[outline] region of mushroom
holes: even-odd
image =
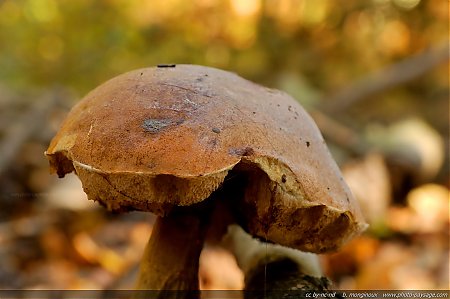
[[[258,240],[249,235],[238,225],[233,224],[228,226],[228,230],[222,241],[222,245],[233,254],[239,267],[243,271],[245,279],[244,299],[249,298],[254,298],[256,294],[255,291],[261,293],[259,297],[269,298],[292,297],[296,291],[313,290],[328,290],[331,286],[331,282],[323,275],[318,256],[316,254],[305,252],[276,244],[272,244]],[[277,292],[270,293],[266,292],[268,290]],[[297,295],[302,295],[300,291]]]
[[[89,199],[97,201],[112,211],[140,210],[155,213],[158,217],[143,257],[138,285],[138,289],[198,289],[198,260],[215,203],[220,200],[225,208],[218,213],[229,211],[234,220],[253,236],[284,246],[317,253],[335,250],[351,238],[363,231],[366,226],[357,203],[342,178],[339,170],[313,120],[293,98],[282,92],[257,85],[232,73],[208,67],[189,65],[162,65],[157,67],[140,69],[117,76],[93,90],[72,109],[45,154],[49,160],[51,169],[61,177],[73,171],[77,174]]]

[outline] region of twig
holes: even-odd
[[[450,60],[450,52],[449,43],[448,41],[441,45],[437,46],[412,57],[399,62],[357,81],[353,84],[328,97],[322,102],[327,103],[326,111],[334,113],[344,110],[358,102],[367,99],[376,94],[390,89],[418,78],[442,63]]]
[[[309,110],[310,113],[326,140],[330,141],[346,151],[351,154],[359,156],[364,155],[367,151],[369,146],[362,136],[349,127],[334,119],[325,113],[318,110]]]

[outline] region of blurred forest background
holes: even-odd
[[[139,259],[151,230],[153,216],[136,212],[123,215],[112,215],[87,200],[74,174],[60,180],[48,174],[48,164],[43,153],[67,112],[84,94],[109,78],[133,69],[164,63],[186,63],[207,65],[229,70],[267,86],[285,90],[297,99],[314,117],[353,191],[357,197],[371,226],[369,230],[336,253],[321,256],[326,274],[342,289],[449,289],[449,31],[449,2],[445,0],[244,0],[166,0],[162,1],[120,0],[0,0],[0,288],[88,289],[131,288]],[[238,289],[242,287],[242,276],[230,255],[219,248],[206,247],[201,258],[201,281],[203,289]]]

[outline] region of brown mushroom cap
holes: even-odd
[[[72,109],[46,152],[52,168],[61,177],[74,170],[78,175],[89,198],[100,202],[112,210],[142,210],[164,215],[174,206],[193,204],[204,200],[222,184],[227,175],[236,165],[248,174],[248,183],[243,196],[249,213],[247,229],[254,234],[280,244],[307,251],[320,252],[337,248],[350,238],[363,230],[366,226],[357,203],[352,196],[326,146],[321,134],[311,118],[295,100],[285,93],[262,87],[229,72],[201,66],[178,65],[170,68],[148,68],[132,71],[114,78],[94,89]]]

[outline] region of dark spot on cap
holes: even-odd
[[[309,147],[310,146],[310,142],[308,141],[306,141],[306,146]]]
[[[176,67],[176,64],[158,64],[157,67],[160,68],[172,68]]]
[[[143,72],[141,72],[140,74],[142,77],[143,73]]]
[[[281,178],[282,183],[286,183],[287,179],[285,174],[283,174]]]
[[[327,190],[330,190],[330,187],[327,187]]]
[[[155,119],[152,118],[144,120],[144,121],[142,125],[143,128],[147,131],[151,133],[158,133],[162,130],[170,126],[174,125],[178,125],[182,123],[183,122],[182,120],[164,119]]]
[[[200,77],[196,79],[196,81],[201,82],[204,80],[202,77]]]
[[[243,148],[239,148],[235,149],[235,148],[229,150],[229,152],[231,155],[244,156],[249,156],[254,154],[254,150],[250,147],[247,147]]]
[[[218,128],[214,127],[213,129],[212,127],[212,132],[216,133],[220,133],[222,131]]]
[[[256,114],[256,112],[254,111],[251,113]]]

